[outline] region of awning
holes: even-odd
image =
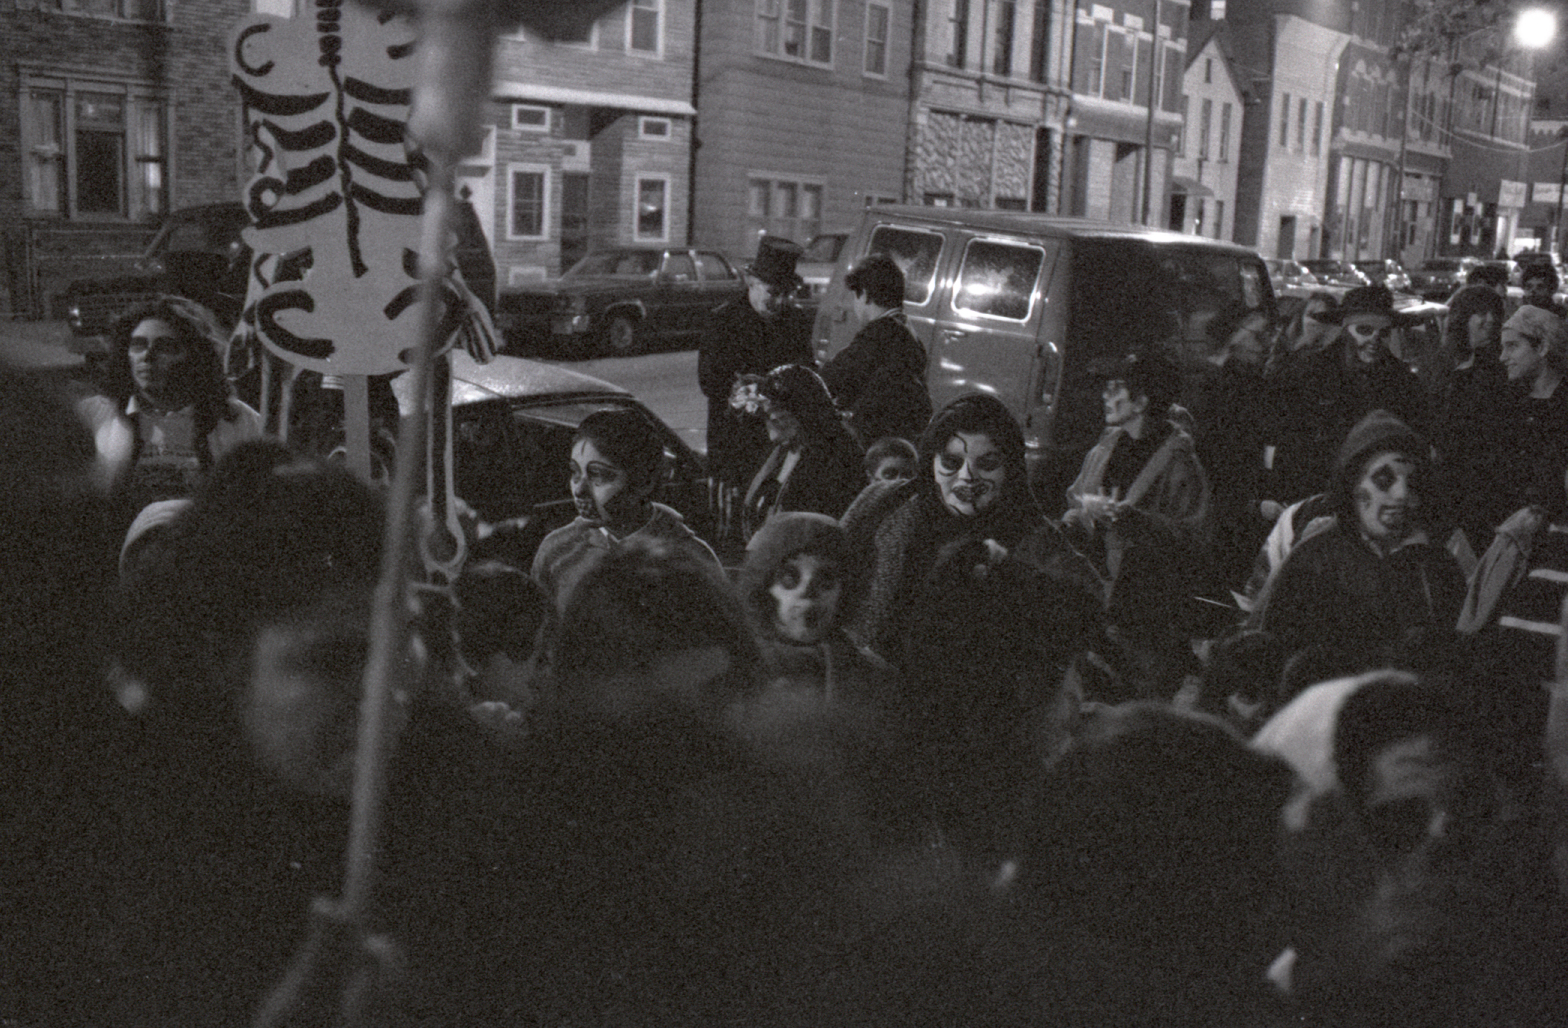
[[[549,103],[616,108],[656,114],[695,116],[695,109],[689,102],[648,96],[525,83],[496,81],[493,88],[493,96],[500,100],[533,101]]]
[[[1174,191],[1194,196],[1211,197],[1215,194],[1209,186],[1195,180],[1181,176],[1171,176],[1172,187]]]

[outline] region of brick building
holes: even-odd
[[[0,314],[49,315],[48,298],[67,280],[103,264],[108,257],[138,252],[163,213],[170,208],[237,198],[245,174],[239,99],[229,84],[227,37],[234,20],[252,11],[247,0],[0,0],[0,228]]]
[[[632,0],[606,13],[578,38],[552,41],[524,32],[501,37],[488,135],[484,150],[459,170],[459,191],[473,202],[492,244],[501,287],[560,273],[589,250],[618,245],[682,244],[688,241],[696,6],[694,0]]]

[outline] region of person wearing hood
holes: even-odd
[[[814,512],[785,512],[768,521],[750,540],[738,582],[746,613],[775,683],[816,694],[827,703],[875,708],[887,706],[893,695],[892,671],[886,662],[855,645],[842,628],[864,582],[864,561],[850,548],[847,535],[836,519]]]
[[[765,422],[772,447],[746,491],[742,507],[742,533],[747,540],[769,519],[785,511],[810,511],[838,518],[862,490],[864,453],[844,423],[822,379],[809,366],[787,365],[770,370],[747,394],[746,404]]]
[[[1412,631],[1425,628],[1448,630],[1454,627],[1465,595],[1465,577],[1455,558],[1428,538],[1423,521],[1423,492],[1429,470],[1426,441],[1390,412],[1379,410],[1369,413],[1350,431],[1336,458],[1330,491],[1335,524],[1295,546],[1263,598],[1262,627],[1278,635],[1288,655],[1314,643],[1366,660],[1377,660],[1380,652],[1399,645]]]
[[[1373,409],[1388,410],[1409,425],[1425,431],[1428,406],[1418,376],[1387,345],[1400,319],[1393,307],[1392,293],[1384,286],[1374,285],[1349,290],[1334,316],[1342,327],[1338,338],[1322,350],[1287,365],[1274,380],[1272,406],[1278,415],[1272,471],[1274,480],[1268,492],[1274,498],[1287,503],[1323,490],[1331,469],[1332,456],[1353,425]]]
[[[850,427],[864,446],[888,435],[915,440],[933,413],[927,385],[925,348],[911,331],[903,307],[906,277],[897,263],[887,254],[874,252],[848,273],[844,284],[854,294],[853,306],[862,326],[846,348],[823,367],[822,376],[838,405],[850,414]]]
[[[863,490],[841,519],[853,547],[871,557],[867,586],[851,617],[850,635],[885,659],[896,660],[917,586],[933,568],[943,547],[959,539],[986,543],[987,553],[999,559],[1045,522],[1028,488],[1023,431],[1002,401],[984,394],[967,394],[952,401],[934,415],[919,440],[917,474],[911,482],[874,482]]]
[[[624,408],[594,412],[580,423],[573,439],[570,462],[571,489],[578,516],[570,523],[546,535],[535,554],[530,574],[558,611],[564,611],[574,586],[595,563],[631,540],[657,540],[718,571],[721,566],[712,549],[694,534],[677,511],[651,498],[660,481],[665,454],[647,419],[635,410]]]

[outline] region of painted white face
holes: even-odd
[[[1401,453],[1386,453],[1375,456],[1366,466],[1353,492],[1362,531],[1373,541],[1396,542],[1408,536],[1414,527],[1414,516],[1420,505],[1420,498],[1412,482],[1416,467],[1414,462]]]
[[[622,468],[602,455],[591,439],[579,438],[573,442],[570,461],[571,491],[578,515],[607,526],[619,523],[636,505],[636,498],[631,489],[628,477]]]
[[[934,475],[943,503],[952,513],[965,517],[973,516],[991,506],[999,495],[1007,473],[1003,454],[987,434],[958,432],[953,435],[934,459]]]
[[[1105,422],[1108,427],[1125,427],[1144,415],[1148,402],[1147,397],[1133,398],[1130,394],[1127,384],[1120,379],[1112,379],[1107,381],[1102,392]]]
[[[748,301],[755,311],[767,317],[773,316],[781,306],[782,301],[775,287],[756,278],[748,276]]]
[[[844,585],[837,566],[812,554],[802,553],[789,558],[776,571],[768,590],[775,602],[773,624],[775,633],[782,638],[801,644],[819,643],[836,622]]]
[[[1392,333],[1392,319],[1378,315],[1371,315],[1354,315],[1345,320],[1345,330],[1350,337],[1355,354],[1360,362],[1370,364],[1379,359],[1381,351],[1385,348]]]
[[[172,325],[162,319],[152,318],[139,322],[133,329],[127,352],[130,373],[138,391],[151,400],[164,404],[178,400],[173,392],[178,370],[191,359],[191,349]]]
[[[1527,381],[1533,379],[1546,359],[1546,344],[1538,344],[1534,339],[1514,329],[1505,329],[1502,336],[1500,359],[1510,381]]]

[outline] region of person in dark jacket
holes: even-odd
[[[1278,414],[1271,496],[1285,503],[1322,491],[1329,474],[1331,461],[1352,426],[1372,410],[1385,409],[1419,431],[1425,431],[1427,411],[1425,398],[1415,373],[1389,350],[1388,341],[1397,319],[1389,289],[1380,285],[1355,288],[1346,294],[1337,315],[1342,328],[1341,336],[1321,352],[1291,363],[1275,381],[1273,407]]]
[[[1277,635],[1290,655],[1312,644],[1320,644],[1373,665],[1417,629],[1450,629],[1455,625],[1465,594],[1465,578],[1455,558],[1428,538],[1422,518],[1422,489],[1428,468],[1426,441],[1392,414],[1381,410],[1369,413],[1351,431],[1336,458],[1331,493],[1335,509],[1335,524],[1294,547],[1264,599],[1262,626]]]
[[[1503,367],[1498,359],[1504,304],[1494,291],[1483,286],[1466,286],[1449,301],[1450,311],[1441,351],[1433,369],[1422,368],[1423,379],[1428,382],[1434,418],[1433,440],[1438,450],[1446,517],[1464,532],[1471,548],[1478,554],[1488,546],[1496,526],[1519,506],[1505,457],[1513,444],[1505,428],[1513,404]]]
[[[822,369],[822,376],[838,405],[850,415],[850,427],[864,446],[889,435],[915,441],[933,413],[926,380],[927,353],[910,329],[902,306],[905,293],[905,276],[895,261],[883,252],[869,255],[846,276],[846,286],[854,295],[854,313],[863,325],[849,345]]]
[[[747,489],[743,503],[743,531],[748,540],[769,518],[786,511],[808,511],[839,518],[860,492],[863,484],[863,451],[850,434],[820,377],[807,366],[787,365],[773,370],[756,385],[756,412],[765,422],[773,447]]]
[[[709,471],[715,486],[715,500],[722,518],[755,474],[771,446],[763,423],[732,408],[731,395],[739,375],[763,376],[774,368],[789,364],[814,365],[810,342],[811,322],[809,316],[791,301],[804,282],[794,268],[803,248],[789,240],[765,235],[760,241],[757,256],[745,269],[747,299],[729,302],[715,310],[697,356],[699,385],[708,402],[707,439]]]

